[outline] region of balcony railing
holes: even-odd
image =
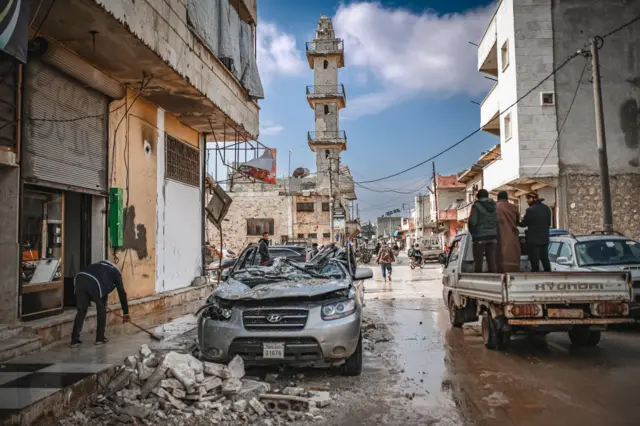
[[[344,49],[344,44],[342,39],[330,39],[326,40],[318,40],[311,42],[306,42],[306,50],[307,54],[322,54],[339,53],[343,53]]]
[[[323,85],[307,86],[306,91],[307,97],[346,97],[344,86],[341,84],[337,85]]]
[[[341,130],[342,131],[312,131],[308,132],[308,143],[335,144],[346,144],[347,140],[345,131]]]
[[[498,82],[491,89],[481,104],[480,109],[481,123],[480,123],[484,130],[499,135],[500,131],[500,123],[499,118],[500,110],[499,97]]]
[[[474,203],[470,202],[465,205],[458,208],[457,213],[457,220],[460,222],[467,222],[470,215],[471,207]]]

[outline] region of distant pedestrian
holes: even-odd
[[[376,256],[378,255],[381,248],[381,243],[379,242],[377,242],[375,246],[374,251]]]
[[[387,271],[388,273],[388,280],[392,282],[392,263],[395,261],[395,257],[393,251],[389,245],[385,244],[381,248],[377,258],[377,263],[381,265],[382,273],[385,283],[387,280]]]
[[[543,203],[544,199],[540,199],[536,192],[531,192],[526,196],[529,207],[520,223],[520,227],[526,227],[526,242],[527,252],[531,265],[532,272],[538,272],[540,263],[542,263],[544,272],[551,272],[551,267],[548,255],[549,237],[549,230],[551,226],[551,209]]]
[[[498,241],[496,256],[497,271],[500,273],[511,272],[520,272],[520,253],[521,253],[518,227],[518,207],[509,202],[507,191],[500,191],[498,195],[497,207]]]
[[[259,245],[258,252],[260,256],[260,264],[263,265],[268,263],[270,259],[270,255],[268,249],[270,236],[268,232],[264,232],[262,237],[259,241]]]
[[[488,268],[488,272],[493,273],[497,272],[496,261],[497,231],[497,219],[496,204],[494,200],[490,198],[487,190],[481,188],[476,195],[476,200],[472,206],[469,221],[469,228],[473,241],[473,247],[474,269],[476,273],[483,271],[483,258],[486,257]]]
[[[96,345],[103,345],[109,341],[105,337],[107,306],[108,295],[115,289],[118,293],[123,314],[123,322],[129,322],[128,303],[122,280],[121,272],[114,264],[106,260],[84,267],[74,278],[74,287],[77,311],[73,326],[71,342],[71,348],[77,347],[82,343],[80,336],[89,305],[91,301],[95,302],[97,314]]]

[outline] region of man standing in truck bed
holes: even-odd
[[[551,211],[549,207],[542,203],[543,199],[539,199],[537,193],[533,192],[527,194],[527,202],[530,207],[527,210],[524,217],[520,223],[520,227],[527,227],[526,234],[527,252],[531,265],[532,272],[539,272],[539,266],[541,262],[545,272],[551,272],[551,267],[548,255],[549,235],[549,229],[551,226]]]
[[[488,197],[488,190],[482,189],[477,192],[476,200],[472,207],[469,219],[469,230],[472,236],[473,242],[474,271],[478,273],[483,271],[483,258],[486,257],[488,268],[488,272],[493,273],[497,272],[496,261],[497,237],[497,219],[496,204],[494,200]]]

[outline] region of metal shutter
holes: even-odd
[[[107,191],[107,126],[109,99],[104,95],[92,89],[84,87],[75,80],[52,67],[39,61],[31,61],[26,67],[24,99],[23,168],[23,177],[30,180],[41,181],[64,187],[70,186],[101,192]]]

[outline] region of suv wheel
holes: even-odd
[[[346,376],[359,376],[362,371],[363,360],[362,339],[362,334],[360,334],[358,344],[356,350],[350,357],[346,359],[343,369],[343,374]]]

